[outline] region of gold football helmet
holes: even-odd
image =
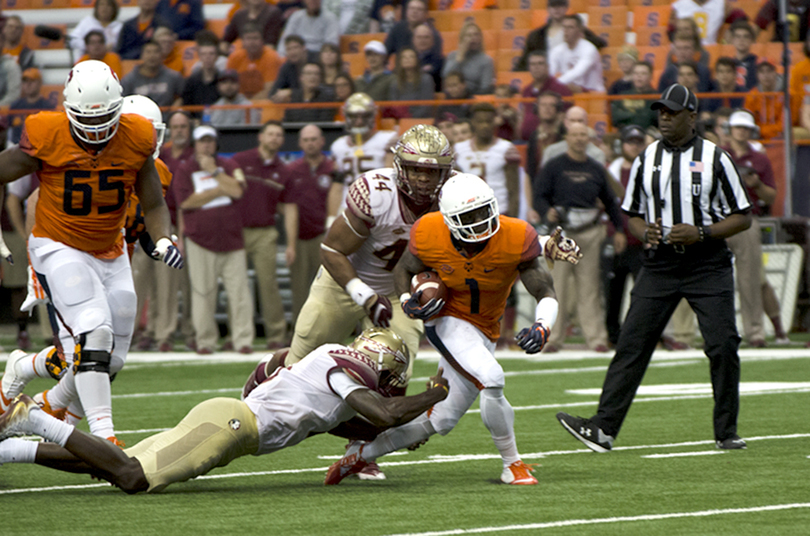
[[[346,128],[349,133],[363,135],[374,129],[377,110],[376,105],[371,97],[365,93],[358,92],[351,95],[345,102],[343,106]]]
[[[375,327],[363,331],[354,341],[351,345],[352,348],[363,353],[376,363],[379,376],[378,391],[385,396],[390,396],[394,390],[404,390],[409,381],[410,356],[408,348],[402,338],[390,329]]]
[[[435,200],[439,190],[449,176],[453,166],[454,158],[450,143],[442,132],[434,126],[419,124],[414,126],[404,133],[392,149],[394,156],[394,166],[397,176],[396,181],[400,191],[419,205],[431,203]],[[419,180],[417,175],[427,176],[428,180]]]

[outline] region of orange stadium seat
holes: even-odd
[[[446,54],[457,49],[459,40],[460,31],[447,31],[441,33],[443,44],[443,49]],[[498,32],[494,31],[483,31],[483,50],[493,56],[498,47]]]
[[[632,8],[632,28],[635,29],[643,27],[658,27],[667,25],[669,20],[671,9],[670,5],[661,6],[656,5],[652,6],[642,6]]]
[[[603,69],[603,76],[605,81],[605,85],[606,89],[609,89],[613,83],[620,79],[623,75],[622,70],[612,70],[604,71]]]
[[[25,9],[32,9],[31,4],[33,0],[0,0],[0,9],[4,10]]]
[[[496,75],[496,84],[509,84],[518,91],[520,91],[533,80],[529,72],[518,72],[498,71]]]
[[[607,113],[607,101],[603,98],[579,98],[579,100],[575,94],[574,99],[574,105],[584,108],[589,114],[603,115]]]
[[[713,72],[714,66],[717,60],[721,57],[727,56],[734,57],[734,47],[731,45],[725,45],[715,44],[713,45],[706,45],[705,48],[709,55],[709,66],[711,71]]]
[[[589,7],[594,6],[597,0],[569,0],[569,13],[585,13]]]
[[[525,12],[520,10],[514,10],[504,9],[494,11],[489,13],[491,17],[492,30],[511,30],[522,29],[527,30],[531,28],[531,19],[527,18]]]
[[[667,26],[657,26],[655,27],[635,27],[636,39],[636,46],[656,46],[667,45],[668,41],[667,34]]]
[[[601,50],[602,64],[603,72],[614,70],[618,70],[617,55],[622,51],[622,47],[617,46],[615,47],[606,47]]]
[[[508,49],[500,49],[495,58],[495,68],[496,72],[503,71],[512,71],[521,57],[523,52],[522,50]]]
[[[69,8],[72,0],[32,0],[31,5],[32,8],[50,9],[63,8]]]
[[[492,29],[492,13],[489,9],[479,11],[435,11],[429,12],[428,18],[433,20],[433,24],[439,32],[450,31],[458,31],[468,19],[473,19],[483,31]]]
[[[636,7],[653,6],[667,6],[671,5],[672,1],[670,0],[627,0],[627,4],[631,9]]]
[[[40,92],[43,97],[48,100],[57,104],[57,106],[61,105],[64,99],[63,95],[64,85],[60,84],[55,84],[51,85],[43,85]]]
[[[419,124],[433,125],[433,118],[400,118],[398,124],[398,132],[403,133],[412,127]]]
[[[387,35],[384,33],[369,33],[367,34],[343,35],[340,39],[340,48],[342,54],[357,53],[363,53],[363,48],[369,41],[376,40],[384,43]]]
[[[353,53],[351,54],[343,54],[342,57],[344,69],[346,71],[354,78],[358,77],[362,75],[365,67],[365,57],[363,53]]]
[[[627,6],[627,0],[594,0],[593,4],[599,7],[610,7]]]
[[[545,10],[547,6],[547,0],[503,0],[499,2],[499,8],[510,10],[514,9],[523,10]]]
[[[639,52],[639,59],[649,61],[653,66],[655,70],[663,70],[666,65],[666,61],[669,50],[669,47],[656,47],[642,46],[637,48]]]
[[[626,36],[626,26],[601,26],[594,28],[594,32],[608,43],[608,46],[624,46],[627,41]]]
[[[598,31],[607,26],[613,26],[628,27],[628,10],[625,6],[607,7],[600,7],[596,6],[587,8],[588,20],[587,26],[594,31]]]
[[[122,71],[121,78],[125,77],[131,71],[140,64],[140,60],[121,60],[122,66]]]
[[[588,122],[589,126],[595,130],[597,135],[600,137],[604,136],[608,131],[610,127],[609,116],[606,114],[596,114],[588,113]]]
[[[207,29],[215,33],[219,38],[223,38],[225,28],[226,28],[229,22],[227,19],[208,19],[206,22]]]
[[[268,121],[283,121],[284,109],[280,106],[276,105],[269,100],[257,100],[256,104],[262,104],[262,116],[261,120],[263,124]]]
[[[525,49],[526,39],[529,32],[525,30],[515,30],[507,31],[503,30],[498,33],[498,49],[503,50],[519,50],[521,51]]]
[[[34,50],[49,49],[63,49],[65,45],[63,40],[53,41],[39,37],[34,34],[34,25],[27,25],[24,26],[22,42],[26,43],[29,48]],[[65,34],[67,30],[67,24],[56,24],[51,26],[59,29]]]
[[[70,0],[70,7],[75,8],[79,8],[94,7],[95,1],[93,0]]]
[[[548,19],[548,15],[546,10],[537,10],[532,12],[531,21],[531,25],[532,29],[539,28],[546,24]]]

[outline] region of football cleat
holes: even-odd
[[[110,442],[116,446],[122,449],[124,449],[126,445],[123,441],[118,440],[115,436],[111,436],[106,438],[106,440]]]
[[[368,462],[362,458],[362,451],[365,443],[358,441],[354,441],[348,447],[345,454],[341,459],[330,466],[327,472],[324,483],[326,485],[337,485],[345,478],[353,474],[357,474],[367,466]]]
[[[719,449],[729,450],[742,449],[747,449],[747,445],[745,441],[736,434],[724,440],[716,440],[716,447]]]
[[[21,393],[27,384],[32,378],[26,378],[19,373],[19,363],[30,356],[28,353],[18,349],[10,352],[6,365],[5,371],[2,380],[2,396],[3,410],[7,407],[15,397]]]
[[[386,478],[385,474],[381,470],[376,462],[371,462],[363,469],[357,473],[357,477],[361,480],[385,480]]]
[[[537,479],[530,474],[535,470],[535,464],[527,464],[520,460],[518,460],[503,470],[501,477],[501,482],[512,485],[534,485],[538,483]]]
[[[67,412],[67,408],[53,408],[48,401],[47,396],[48,390],[45,391],[34,396],[34,400],[44,412],[59,420],[65,421]]]
[[[0,418],[0,441],[13,437],[33,434],[33,428],[29,420],[29,413],[34,410],[39,411],[40,409],[36,402],[28,396],[24,394],[19,394],[12,402],[4,414]]]
[[[609,452],[612,448],[614,437],[606,434],[597,426],[588,419],[580,417],[575,417],[563,412],[559,412],[556,417],[562,426],[572,435],[593,451],[601,453]]]

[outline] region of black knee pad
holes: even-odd
[[[73,368],[74,374],[95,371],[110,374],[111,353],[103,350],[88,350],[84,348],[85,336],[83,333],[79,338],[74,357]]]

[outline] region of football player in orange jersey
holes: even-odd
[[[545,245],[528,222],[500,215],[494,192],[483,180],[472,174],[462,173],[449,178],[439,193],[439,211],[422,216],[412,227],[408,247],[394,271],[394,281],[403,309],[408,316],[424,320],[428,339],[441,355],[439,367],[443,368],[450,386],[449,397],[412,422],[385,432],[369,443],[352,442],[343,458],[331,466],[325,484],[336,484],[384,454],[421,442],[436,433],[448,434],[480,394],[481,417],[503,459],[502,482],[509,484],[526,485],[537,484],[530,467],[519,458],[514,432],[514,410],[504,396],[505,374],[493,354],[499,334],[500,322],[513,282],[519,277],[531,295],[538,300],[534,325],[520,332],[516,338],[520,347],[532,354],[541,350],[557,317],[558,307],[551,275],[545,264],[540,262]],[[408,292],[411,279],[415,274],[434,269],[449,289],[446,304],[436,298],[420,306],[420,291],[412,296]]]
[[[56,387],[38,394],[33,397],[47,412],[65,419],[70,425],[79,422],[84,416],[82,402],[76,390],[73,370],[65,371],[65,367],[73,362],[74,343],[72,335],[54,315],[52,322],[57,346],[49,346],[36,353],[27,353],[21,350],[15,350],[9,355],[3,380],[1,400],[11,400],[24,389],[27,383],[37,377],[52,377],[60,380]],[[157,156],[163,141],[165,127],[159,107],[148,97],[133,95],[125,98],[122,108],[122,114],[133,113],[149,119],[155,128],[157,139],[157,147],[153,155],[165,197],[172,178],[171,172]],[[130,260],[136,240],[140,242],[146,253],[156,260],[155,245],[145,228],[142,208],[134,191],[129,198],[124,232]],[[50,303],[29,265],[29,295],[21,309],[29,310],[38,303]],[[39,194],[38,188],[28,199],[28,215],[35,213]],[[34,222],[34,218],[30,218],[26,228],[29,234]],[[151,282],[160,281],[154,275]]]
[[[27,117],[19,147],[0,152],[0,185],[35,172],[41,182],[35,222],[28,244],[31,263],[59,318],[72,335],[76,346],[73,367],[76,388],[93,434],[115,441],[111,404],[110,377],[123,367],[133,330],[136,299],[128,256],[124,255],[124,227],[127,200],[134,189],[141,201],[146,229],[155,240],[157,257],[174,268],[182,267],[183,259],[170,237],[170,221],[153,155],[156,143],[154,126],[145,118],[132,114],[122,115],[121,86],[116,76],[105,63],[91,60],[79,63],[69,72],[64,91],[65,112],[43,112]]]

